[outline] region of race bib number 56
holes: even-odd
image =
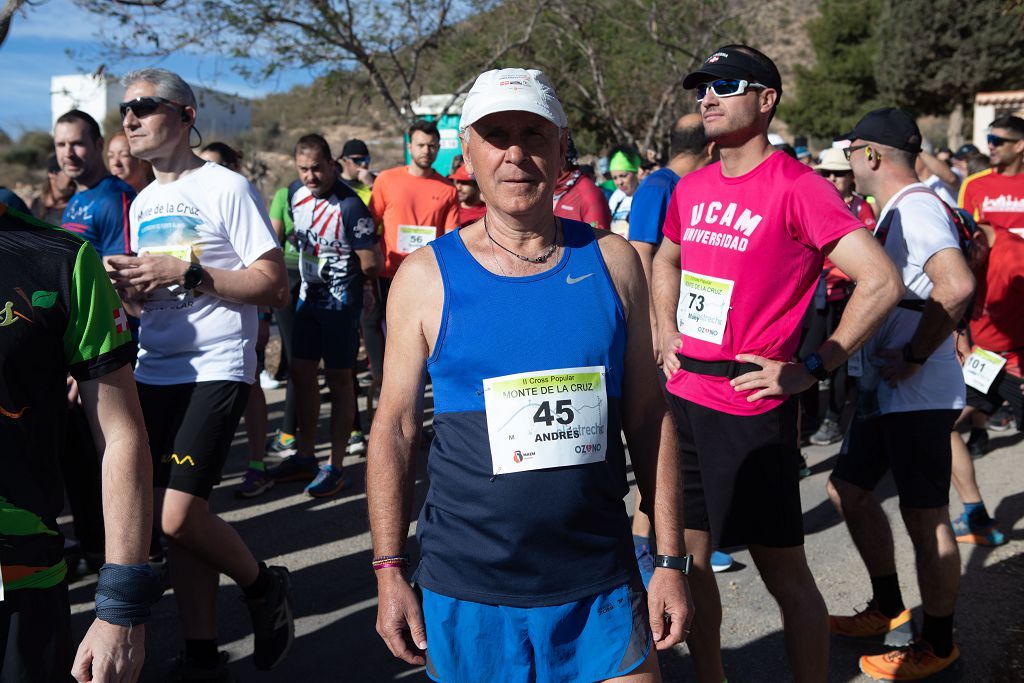
[[[608,409],[605,367],[593,366],[515,374],[483,380],[487,427],[494,475],[600,462],[605,460],[608,435]]]
[[[409,254],[431,242],[436,238],[436,226],[398,225],[397,252],[405,254]]]
[[[733,281],[699,274],[682,270],[679,302],[677,310],[677,319],[678,329],[685,336],[721,345],[723,342],[734,285]]]

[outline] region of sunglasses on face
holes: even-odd
[[[998,147],[1008,143],[1020,142],[1021,138],[1006,138],[992,134],[987,134],[987,142],[990,147]]]
[[[171,100],[159,97],[139,97],[126,102],[119,103],[119,109],[122,121],[130,110],[137,118],[143,118],[152,114],[162,105],[166,105],[174,107],[184,111],[184,106]]]
[[[862,144],[864,145],[848,146],[842,150],[845,157],[847,161],[850,161],[854,152],[858,150],[867,148],[870,145],[866,144]]]
[[[829,179],[836,178],[848,178],[853,176],[852,171],[837,171],[832,170],[828,171],[822,171],[820,172],[822,176]]]
[[[700,84],[696,88],[696,98],[697,102],[702,102],[709,89],[717,98],[723,98],[736,96],[744,94],[748,88],[755,88],[764,89],[768,86],[758,83],[740,79],[720,79]]]
[[[352,156],[344,157],[358,165],[370,165],[370,156],[354,155],[356,156]]]

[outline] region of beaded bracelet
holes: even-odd
[[[401,568],[409,565],[409,554],[393,556],[386,555],[384,556],[379,556],[372,559],[371,564],[375,571],[388,568]]]

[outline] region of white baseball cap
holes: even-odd
[[[459,127],[460,133],[484,117],[495,113],[507,111],[523,111],[539,115],[562,129],[567,128],[567,117],[550,81],[541,71],[535,69],[515,68],[494,69],[483,73],[477,78],[464,103]]]

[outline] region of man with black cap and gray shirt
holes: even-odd
[[[797,402],[792,396],[826,377],[866,340],[903,293],[897,272],[876,241],[847,208],[833,186],[807,166],[772,148],[766,133],[782,92],[779,71],[768,57],[746,45],[730,45],[716,50],[682,85],[695,90],[707,136],[720,151],[721,160],[680,179],[666,214],[663,239],[654,261],[654,300],[670,405],[680,441],[684,475],[685,546],[696,557],[692,583],[696,617],[687,641],[701,683],[720,683],[725,678],[720,651],[721,604],[708,562],[713,546],[747,545],[763,580],[781,608],[787,651],[796,681],[825,681],[828,661],[827,610],[806,562],[798,479]],[[815,291],[826,255],[858,284],[837,330],[814,352],[796,359],[802,317]]]
[[[860,657],[861,671],[880,680],[914,680],[931,676],[952,664],[960,655],[952,640],[952,623],[961,563],[949,520],[948,501],[951,473],[950,431],[965,403],[965,385],[952,334],[974,291],[974,280],[961,249],[957,231],[947,205],[918,179],[914,169],[922,138],[914,119],[898,109],[880,109],[867,114],[847,137],[851,143],[845,150],[860,190],[875,197],[882,210],[875,234],[901,273],[907,294],[861,351],[860,394],[858,413],[828,484],[829,495],[841,513],[867,569],[874,593],[866,609],[852,616],[829,617],[832,632],[847,636],[884,639],[895,645],[899,633],[911,633],[911,614],[902,601],[896,571],[892,532],[884,512],[871,492],[890,468],[899,494],[901,513],[914,547],[924,614],[921,636],[907,647],[884,654]]]

